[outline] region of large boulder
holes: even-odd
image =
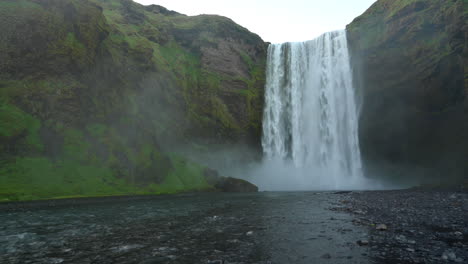
[[[222,192],[232,192],[241,193],[254,192],[258,192],[258,187],[255,185],[245,180],[235,178],[231,177],[226,177],[220,176],[218,172],[212,169],[207,168],[204,170],[204,174],[206,181],[216,189]]]

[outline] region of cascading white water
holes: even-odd
[[[345,30],[327,33],[312,41],[295,43],[273,44],[268,49],[267,78],[263,124],[263,136],[262,143],[266,161],[276,168],[270,175],[281,174],[271,178],[262,180],[264,189],[280,189],[285,186],[289,189],[331,189],[360,188],[363,178],[361,159],[358,138],[358,114],[355,98]]]

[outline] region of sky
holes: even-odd
[[[172,10],[188,15],[213,14],[225,16],[230,18],[242,26],[259,35],[265,41],[275,43],[303,41],[313,39],[326,32],[342,29],[356,17],[360,15],[377,0],[231,0],[229,1],[217,0],[133,0],[145,5],[154,4],[160,5]]]

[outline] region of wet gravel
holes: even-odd
[[[369,263],[369,248],[357,245],[355,241],[369,239],[367,228],[353,224],[353,216],[346,212],[329,209],[340,204],[343,194],[308,192],[291,193],[217,194],[191,194],[133,199],[105,199],[51,202],[27,203],[0,205],[0,263],[188,263]]]
[[[354,223],[358,226],[364,226],[368,228],[370,235],[368,240],[361,246],[369,248],[373,263],[460,263],[468,263],[468,195],[466,191],[401,190],[399,191],[388,191],[356,192],[343,195],[341,202],[341,207],[334,208],[334,210],[347,211],[355,216]]]

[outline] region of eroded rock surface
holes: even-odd
[[[368,165],[369,175],[385,175],[391,179],[420,177],[427,179],[432,177],[447,180],[465,177],[467,169],[468,145],[468,75],[467,8],[468,3],[463,0],[444,1],[432,0],[416,0],[406,1],[380,0],[370,7],[365,13],[354,20],[347,28],[356,84],[362,104],[360,127],[360,139],[363,156]]]

